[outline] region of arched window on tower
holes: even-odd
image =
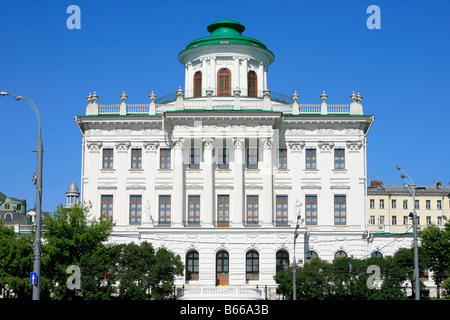
[[[201,97],[202,93],[202,73],[201,71],[197,71],[194,75],[194,91],[193,96],[196,97]]]
[[[251,97],[257,97],[257,76],[256,72],[251,70],[251,71],[248,72],[248,96]]]
[[[231,73],[229,69],[225,68],[221,68],[218,72],[218,82],[217,80],[218,86],[218,96],[231,96]]]

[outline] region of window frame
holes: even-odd
[[[186,281],[198,281],[199,279],[199,254],[197,250],[190,250],[186,255],[185,276]]]
[[[109,221],[113,219],[114,200],[114,196],[110,194],[106,194],[108,195],[101,195],[101,201],[100,206],[101,210],[100,212],[100,216],[103,221]],[[106,210],[103,210],[105,206]],[[105,215],[104,211],[105,212],[107,213]]]
[[[334,169],[337,170],[343,170],[346,168],[345,165],[345,149],[343,148],[337,148],[335,149],[334,150]],[[342,151],[342,155],[341,153]]]
[[[289,253],[285,250],[281,249],[276,252],[276,273],[280,272],[287,271],[288,268],[290,263],[289,257]]]
[[[160,169],[164,170],[168,170],[171,169],[171,149],[169,148],[161,148],[160,151]],[[164,168],[163,166],[164,163]],[[164,151],[164,155],[163,153]]]
[[[201,152],[200,148],[190,148],[189,155],[189,169],[200,169],[200,164],[201,160],[200,155],[201,157]],[[196,163],[196,159],[198,155],[198,163],[197,161]],[[198,151],[198,154],[197,153]]]
[[[277,195],[276,198],[276,225],[279,226],[284,225],[288,225],[288,208],[289,200],[287,195]]]
[[[200,225],[201,207],[201,200],[200,195],[188,195],[188,219],[187,224],[190,225]],[[196,206],[198,206],[198,210],[197,208]]]
[[[334,225],[346,225],[347,223],[347,214],[346,216],[347,210],[347,196],[345,195],[334,195]],[[340,201],[344,198],[344,202]],[[337,211],[340,214],[336,215]],[[337,199],[338,197],[338,201],[336,201]],[[344,206],[344,207],[341,206],[345,205]]]
[[[230,152],[229,148],[224,148],[222,147],[218,149],[218,168],[222,170],[227,169],[229,169],[230,159]],[[226,161],[223,160],[227,159],[226,160]]]
[[[305,195],[305,225],[317,225],[318,223],[318,208],[317,195]],[[308,219],[310,219],[309,223]],[[312,207],[315,206],[315,208]],[[312,206],[310,207],[307,206]]]
[[[217,75],[217,96],[231,96],[231,85],[232,87],[231,78],[231,71],[227,68],[222,68],[218,70]],[[225,73],[221,74],[223,73],[221,72],[227,72]]]
[[[258,225],[259,223],[259,196],[257,195],[247,195],[246,198],[246,205],[247,203],[246,210],[246,225]],[[251,201],[248,200],[251,198]],[[256,210],[255,208],[256,205]]]
[[[280,169],[287,169],[287,148],[280,148],[278,149],[277,160],[277,168]]]
[[[246,253],[246,273],[246,281],[252,281],[259,280],[259,253],[255,250],[251,250]]]
[[[259,153],[259,152],[258,148],[247,148],[246,158],[247,162],[247,169],[254,170],[258,169]],[[256,155],[254,154],[256,151]],[[255,159],[256,157],[256,161]]]
[[[158,225],[171,225],[171,195],[159,195],[158,200],[158,205],[159,203],[158,210]]]
[[[198,71],[194,73],[193,80],[193,86],[194,90],[193,93],[193,97],[201,97],[202,95],[202,72],[200,71]]]
[[[130,195],[129,217],[129,224],[132,225],[141,225],[142,221],[142,196],[140,195]],[[135,219],[133,223],[132,219]],[[137,219],[138,220],[140,221],[138,223]]]
[[[248,93],[248,97],[257,97],[258,89],[258,79],[257,74],[255,71],[251,70],[249,70],[247,74],[247,83]]]
[[[131,151],[131,169],[136,170],[142,169],[142,148],[132,148]],[[135,152],[137,153],[134,153]]]
[[[102,154],[102,168],[105,169],[112,169],[114,168],[113,163],[114,165],[114,149],[112,148],[104,148]],[[107,154],[104,153],[107,152]]]
[[[228,195],[217,195],[217,227],[229,227],[230,225],[230,196]],[[221,206],[222,204],[222,209],[220,208]]]
[[[308,170],[316,170],[317,168],[317,152],[315,148],[310,148],[305,150],[305,169]]]

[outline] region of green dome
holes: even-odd
[[[273,58],[271,59],[273,62],[274,56],[263,43],[255,39],[243,36],[242,33],[245,29],[245,26],[236,21],[228,20],[221,20],[213,23],[208,26],[207,29],[211,34],[210,36],[201,38],[194,40],[187,45],[186,49],[179,54],[179,57],[189,50],[205,46],[216,46],[239,45],[249,46],[263,49],[269,53]]]

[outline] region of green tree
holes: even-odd
[[[166,298],[173,294],[173,288],[175,276],[183,274],[183,265],[179,256],[175,255],[164,248],[158,249],[156,252],[151,244],[147,242],[143,242],[139,245],[134,243],[120,245],[118,259],[113,272],[119,282],[118,293],[120,299],[131,300],[147,300],[152,299],[157,300]]]
[[[42,260],[42,271],[41,298],[64,299],[74,299],[80,296],[81,290],[71,290],[67,288],[66,283],[69,276],[66,269],[71,265],[75,265],[80,266],[81,262],[83,256],[89,256],[108,239],[113,227],[112,222],[92,219],[88,218],[89,207],[80,204],[68,209],[59,206],[56,212],[43,219],[44,233],[43,231]]]
[[[0,294],[5,298],[31,299],[31,294],[32,288],[29,283],[30,272],[33,270],[33,235],[26,235],[17,237],[12,227],[5,226],[2,220],[0,223]]]
[[[433,273],[433,279],[437,287],[437,291],[438,299],[440,296],[440,288],[443,281],[450,275],[450,231],[449,233],[450,225],[448,221],[446,223],[446,227],[443,231],[435,225],[431,225],[425,228],[420,235],[421,241],[421,248],[423,248],[424,253],[427,257],[428,267]]]

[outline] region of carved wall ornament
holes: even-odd
[[[334,145],[334,144],[335,143],[331,142],[320,141],[318,144],[321,151],[331,151],[333,149]]]
[[[359,151],[362,146],[362,142],[360,141],[347,141],[346,143],[349,151]]]
[[[97,141],[89,141],[87,142],[86,143],[87,147],[89,151],[99,151],[101,149],[102,145],[102,143]]]
[[[116,150],[119,152],[127,152],[131,144],[130,142],[117,142],[116,145]]]
[[[301,152],[301,151],[305,145],[305,143],[303,142],[287,142],[288,145],[291,150],[291,151],[296,152]]]
[[[145,151],[149,151],[154,152],[157,150],[159,143],[157,142],[144,142],[144,147]]]

